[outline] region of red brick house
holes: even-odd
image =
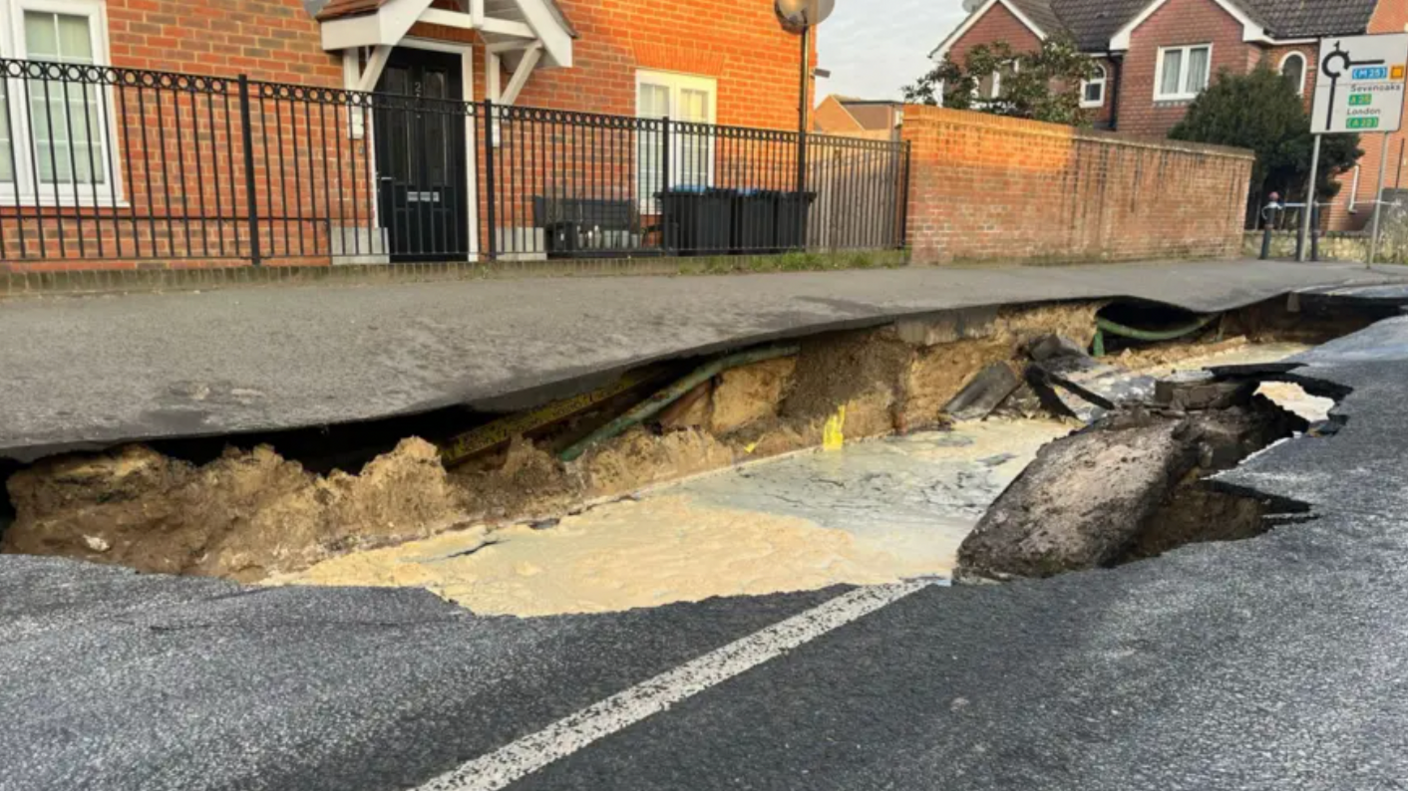
[[[756,153],[724,131],[694,130],[710,140],[646,138],[658,129],[566,115],[516,116],[492,123],[498,153],[535,146],[539,161],[505,161],[522,193],[490,211],[482,194],[478,213],[468,208],[490,165],[472,140],[484,121],[474,103],[651,120],[669,118],[689,135],[688,123],[793,131],[810,96],[799,96],[800,36],[782,27],[771,0],[718,0],[706,12],[687,4],[586,0],[0,0],[0,99],[0,259],[52,257],[55,240],[77,244],[86,233],[62,227],[87,216],[98,224],[97,236],[120,251],[102,255],[132,263],[117,241],[147,238],[135,258],[176,257],[212,246],[251,244],[250,234],[289,254],[293,235],[319,234],[326,252],[349,255],[351,247],[384,258],[387,214],[406,209],[405,200],[456,205],[465,218],[454,232],[482,247],[485,237],[467,226],[492,226],[501,250],[531,227],[532,195],[576,175],[580,192],[602,201],[628,177],[632,193],[658,189],[660,178],[648,183],[644,161],[669,156],[680,178],[711,186],[725,169]],[[339,98],[342,89],[467,104],[466,112],[429,124],[417,119],[407,135],[358,99]],[[437,184],[398,184],[397,206],[372,206],[379,218],[347,217],[402,165]],[[591,128],[592,160],[578,149],[564,154],[559,123]],[[252,85],[254,136],[241,140],[237,74]],[[308,161],[312,144],[338,148],[330,169]],[[256,229],[232,228],[249,213],[285,219]],[[116,221],[129,214],[163,219],[159,230]],[[798,170],[775,155],[776,182]],[[372,142],[370,119],[393,131]],[[467,148],[446,151],[445,139],[466,138]],[[248,149],[259,155],[240,173]],[[426,163],[426,150],[446,161]],[[152,75],[148,71],[214,78]]]
[[[832,135],[841,135],[876,140],[900,140],[903,117],[903,104],[892,100],[868,100],[835,95],[830,95],[815,107],[812,116],[812,129],[817,132]]]
[[[1100,77],[1082,86],[1085,106],[1095,113],[1097,127],[1142,135],[1165,135],[1182,117],[1189,103],[1221,69],[1246,72],[1264,59],[1293,81],[1309,104],[1316,76],[1312,63],[1320,36],[1402,32],[1408,24],[1408,2],[1393,0],[985,0],[930,55],[936,60],[948,58],[961,63],[967,51],[978,44],[1005,41],[1019,51],[1036,48],[1048,36],[1067,35],[1100,64]],[[1401,132],[1386,140],[1381,136],[1364,136],[1363,178],[1351,177],[1328,218],[1332,228],[1361,227],[1368,212],[1359,210],[1374,199],[1374,181],[1383,151],[1390,157],[1388,183],[1392,186],[1402,165],[1398,154],[1408,134]],[[1000,83],[985,82],[983,90],[1000,91]]]

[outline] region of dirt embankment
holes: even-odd
[[[1028,342],[1055,331],[1087,344],[1094,335],[1095,302],[1028,309],[962,311],[923,322],[911,321],[873,331],[833,334],[803,341],[800,355],[728,371],[702,386],[656,421],[602,444],[571,465],[558,462],[549,443],[516,439],[493,459],[447,472],[434,445],[412,437],[356,474],[315,475],[267,446],[227,450],[222,458],[200,467],[139,446],[44,461],[11,477],[7,486],[18,517],[0,541],[0,551],[72,556],[154,572],[203,574],[253,581],[274,573],[296,571],[351,550],[393,544],[476,523],[500,524],[559,516],[590,502],[743,462],[820,445],[828,420],[850,440],[939,426],[942,407],[977,373],[994,362],[1014,361]]]

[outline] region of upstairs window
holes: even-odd
[[[1108,74],[1104,65],[1096,63],[1095,68],[1095,75],[1088,80],[1082,81],[1080,106],[1085,109],[1102,108],[1105,102],[1105,93]]]
[[[1290,82],[1297,94],[1303,96],[1305,88],[1306,60],[1304,55],[1298,52],[1290,52],[1282,59],[1279,70],[1281,75]]]
[[[1159,48],[1155,85],[1155,101],[1184,101],[1193,99],[1208,85],[1210,67],[1211,44]]]

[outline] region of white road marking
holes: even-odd
[[[860,588],[720,648],[579,711],[539,731],[471,761],[424,784],[414,791],[497,791],[519,779],[631,725],[908,596],[932,584],[923,581]]]

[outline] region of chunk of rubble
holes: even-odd
[[[980,420],[989,416],[1011,396],[1023,382],[1006,362],[998,362],[987,366],[969,381],[960,392],[943,407],[943,413],[959,421]]]
[[[1259,383],[1252,380],[1223,380],[1205,370],[1194,370],[1175,373],[1156,381],[1153,402],[1159,406],[1177,411],[1188,411],[1229,408],[1234,405],[1247,402]]]

